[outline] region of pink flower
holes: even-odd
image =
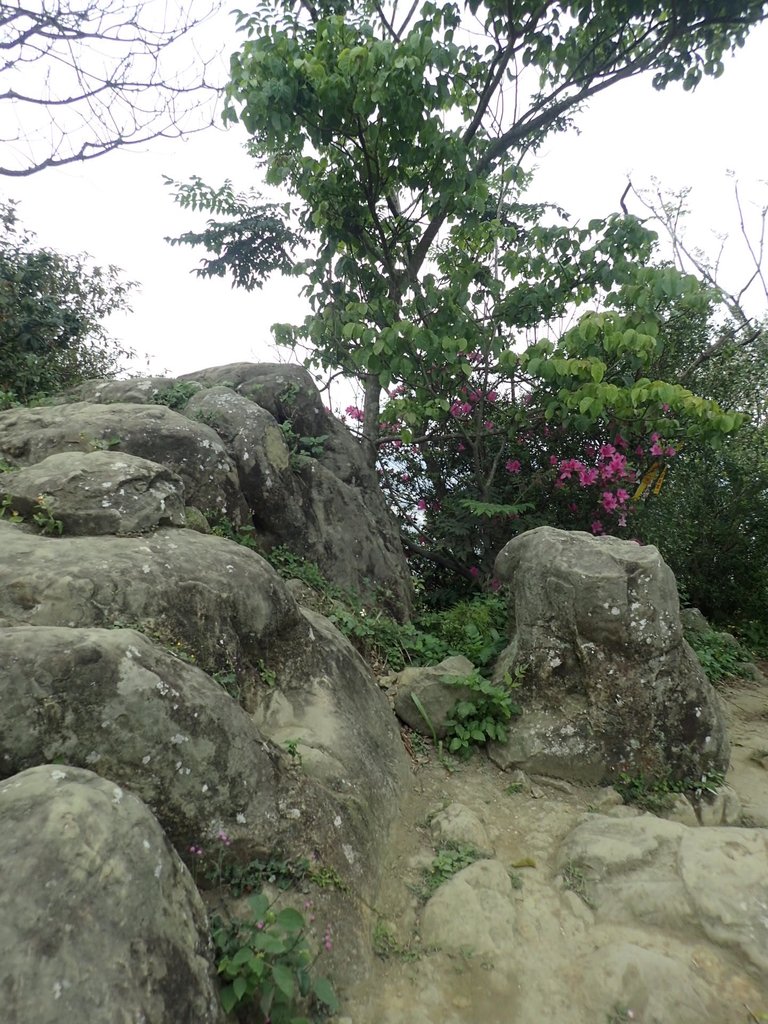
[[[618,525],[621,527],[625,527],[627,524],[627,517],[625,512],[622,512],[618,518]]]
[[[669,457],[674,457],[676,454],[676,450],[673,446],[668,446],[665,450],[665,455]]]
[[[549,458],[550,466],[554,466],[558,464],[558,457],[555,455],[551,455]]]
[[[578,505],[574,502],[570,502],[568,506],[568,510],[572,513],[574,513],[578,512]]]
[[[598,535],[604,532],[604,528],[602,522],[596,519],[592,522],[591,527],[593,534]]]
[[[425,499],[420,499],[417,504],[417,508],[420,510],[426,510],[427,506]]]
[[[601,497],[601,503],[606,512],[611,512],[615,510],[618,505],[617,497],[610,491],[604,491]]]
[[[490,582],[490,586],[491,590],[495,592],[499,590],[501,586],[500,580],[494,577]]]
[[[493,431],[494,427],[494,423],[490,420],[486,420],[483,425],[486,430],[490,432]]]
[[[614,439],[614,443],[616,446],[626,450],[628,446],[628,441],[620,435],[616,435]]]
[[[458,452],[462,452],[466,450],[465,446],[463,442],[459,442],[457,448]]]
[[[664,448],[658,442],[654,442],[650,449],[650,454],[653,456],[660,456],[664,454]]]
[[[486,396],[486,400],[491,403],[495,402],[497,399],[497,393],[494,391],[489,391]]]
[[[642,446],[638,445],[635,449],[635,453],[638,457],[642,458],[644,454],[644,450]]]
[[[579,473],[579,482],[582,487],[586,487],[590,486],[596,482],[598,478],[598,470],[594,468],[584,468]]]
[[[361,422],[364,420],[364,415],[363,411],[356,406],[349,405],[345,410],[346,414],[350,416],[351,419]]]
[[[619,488],[615,493],[617,499],[620,504],[625,504],[629,499],[629,494],[625,489]]]
[[[470,575],[475,579],[479,578],[480,574],[480,569],[476,566],[472,565],[469,570]]]
[[[521,464],[519,460],[515,459],[511,460],[508,460],[505,465],[505,469],[509,472],[515,474],[520,473],[521,469]]]
[[[607,444],[600,447],[599,452],[600,456],[605,459],[609,458],[613,455],[616,454],[616,450],[614,446],[609,444]]]

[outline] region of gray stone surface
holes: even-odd
[[[11,627],[0,631],[0,698],[4,710],[0,725],[0,778],[48,761],[92,770],[140,797],[151,809],[178,850],[186,851],[191,844],[203,847],[214,860],[219,852],[247,859],[269,857],[274,848],[290,846],[296,856],[314,851],[328,864],[345,867],[337,830],[330,825],[341,806],[304,774],[291,773],[288,760],[267,742],[249,715],[216,683],[199,669],[177,659],[134,630],[72,629],[49,627]],[[217,835],[223,830],[232,839],[232,850],[222,850]],[[350,828],[344,837],[353,849],[361,838]]]
[[[648,815],[621,820],[590,814],[565,838],[556,856],[559,868],[581,871],[589,900],[594,907],[598,921],[665,929],[671,933],[698,933],[703,938],[728,949],[764,983],[768,980],[768,829],[694,828]]]
[[[480,860],[459,872],[441,885],[425,906],[420,925],[421,944],[471,955],[486,955],[502,957],[513,949],[516,943],[514,892],[508,871],[498,860]]]
[[[192,879],[145,804],[111,781],[68,765],[40,765],[0,783],[0,860],[3,866],[0,894],[0,948],[3,952],[0,991],[2,1024],[223,1024],[224,1016],[219,1005],[205,909]]]
[[[510,588],[514,625],[512,641],[494,671],[498,679],[506,672],[524,672],[517,693],[524,715],[510,732],[510,745],[518,728],[525,734],[527,714],[544,715],[549,724],[540,729],[535,719],[532,731],[536,739],[539,770],[569,778],[577,768],[583,755],[590,764],[590,780],[610,782],[622,771],[651,778],[696,778],[706,771],[726,769],[730,752],[722,706],[690,647],[683,641],[675,579],[655,548],[621,540],[543,527],[524,533],[506,545],[498,557],[494,574]],[[574,730],[573,743],[562,743],[567,731]],[[547,731],[553,737],[550,747],[541,747]],[[509,761],[526,768],[527,760]]]
[[[15,508],[27,519],[36,512],[41,495],[51,515],[62,523],[63,532],[69,535],[127,535],[146,532],[160,525],[185,526],[184,488],[180,478],[163,466],[129,454],[110,451],[78,452],[54,454],[35,464],[16,471],[0,474],[0,499],[10,497]]]
[[[210,427],[161,405],[128,403],[100,404],[79,402],[70,404],[32,408],[15,408],[0,413],[0,456],[9,459],[15,465],[27,466],[40,462],[49,455],[74,451],[87,452],[104,448],[137,456],[162,465],[177,475],[183,482],[186,502],[204,511],[215,510],[237,525],[247,521],[248,509],[238,487],[237,473],[220,438]]]

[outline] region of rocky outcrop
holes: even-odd
[[[496,669],[496,676],[521,675],[519,697],[525,713],[511,725],[509,743],[494,749],[492,755],[502,765],[594,782],[609,781],[622,771],[649,779],[698,778],[702,773],[727,768],[729,749],[722,706],[694,654],[683,639],[675,579],[655,548],[615,539],[542,527],[516,537],[499,554],[494,573],[509,588],[514,634]]]
[[[36,462],[49,452],[102,444],[155,461],[177,473],[185,483],[187,505],[225,517],[234,526],[253,525],[256,545],[263,552],[279,545],[316,564],[330,581],[386,608],[400,621],[409,618],[413,589],[397,526],[381,494],[375,469],[348,430],[325,409],[311,374],[295,365],[239,363],[207,369],[178,378],[86,382],[59,399],[62,404],[53,408],[0,415],[0,453],[13,463]],[[156,423],[147,434],[156,437],[149,448],[141,430],[148,418]],[[199,449],[199,460],[186,455],[190,443]],[[212,455],[219,461],[218,477],[210,466]],[[1,446],[5,434],[11,444]]]
[[[385,699],[356,653],[330,626],[303,614],[274,570],[252,551],[224,539],[166,528],[144,537],[45,538],[27,528],[0,523],[0,625],[36,627],[3,631],[0,685],[6,710],[0,767],[4,775],[55,756],[118,780],[147,800],[180,849],[225,827],[251,858],[277,846],[301,856],[313,849],[365,891],[376,885],[377,848],[394,815],[405,758]],[[303,774],[290,773],[288,758],[268,742],[267,712],[277,698],[277,675],[298,709],[322,699],[325,734],[332,731],[332,769],[320,772],[326,793]],[[195,669],[157,648],[155,640],[202,666]],[[239,704],[209,675],[213,673],[234,689]],[[117,625],[136,627],[147,635],[103,628]]]
[[[149,810],[137,798],[119,786],[88,771],[57,765],[39,765],[0,783],[0,860],[3,866],[3,883],[0,887],[0,948],[3,952],[0,992],[3,1024],[57,1024],[108,1021],[112,1024],[224,1024],[219,1003],[205,909],[192,879]]]

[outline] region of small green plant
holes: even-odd
[[[213,923],[213,938],[218,953],[217,969],[224,983],[221,993],[221,1003],[227,1014],[239,1007],[250,1006],[255,1011],[257,1024],[308,1024],[306,1014],[318,1009],[333,1013],[339,1005],[330,982],[326,978],[312,976],[317,957],[312,954],[308,939],[308,927],[303,914],[291,907],[276,911],[262,892],[248,898],[249,914],[246,919],[225,921],[217,917]],[[330,930],[326,929],[322,947],[329,952],[332,947]]]
[[[4,459],[0,458],[0,474],[7,472],[13,471],[15,467],[13,466]]]
[[[629,1024],[637,1018],[634,1012],[624,1005],[616,1004],[611,1012],[609,1012],[606,1018],[606,1024]]]
[[[583,868],[574,862],[570,861],[563,866],[560,873],[563,881],[563,887],[568,890],[574,892],[588,907],[593,907],[593,902],[589,894],[587,875]]]
[[[303,762],[303,758],[298,748],[299,740],[286,740],[283,744],[284,749],[290,758],[292,767],[298,768],[302,766]]]
[[[438,888],[446,881],[462,870],[478,860],[487,856],[471,845],[454,841],[448,841],[436,850],[436,854],[429,867],[423,870],[423,882],[417,891],[418,895],[425,900],[429,899]]]
[[[178,381],[168,387],[156,393],[152,398],[152,403],[165,405],[173,410],[181,410],[185,408],[194,394],[202,389],[202,384],[192,381]]]
[[[0,501],[0,519],[4,519],[13,524],[19,524],[24,522],[24,518],[18,510],[13,507],[15,499],[8,495]]]
[[[115,436],[107,438],[99,438],[88,436],[81,432],[80,437],[81,442],[87,445],[91,451],[105,451],[112,450],[119,446],[121,442],[120,438]]]
[[[230,696],[239,701],[242,695],[238,680],[237,675],[234,671],[219,671],[211,673],[211,678],[225,690]]]
[[[63,531],[63,522],[55,518],[51,510],[45,495],[38,496],[30,512],[25,515],[18,508],[14,508],[17,500],[7,494],[0,502],[0,519],[4,519],[13,524],[20,524],[26,522],[30,522],[36,526],[42,535],[61,535]]]
[[[496,684],[485,678],[477,670],[471,674],[458,680],[453,677],[445,679],[452,684],[468,687],[471,691],[471,697],[457,701],[448,718],[448,751],[467,757],[474,745],[482,744],[490,740],[505,742],[507,737],[506,724],[512,716],[521,712],[520,708],[512,699],[513,688],[517,685],[508,674],[502,683]]]
[[[382,960],[398,958],[406,963],[420,958],[422,952],[409,943],[403,944],[398,941],[390,927],[380,918],[374,929],[372,943],[374,953]]]
[[[743,676],[747,673],[745,667],[752,659],[751,653],[729,634],[713,630],[687,633],[686,638],[696,654],[708,678],[713,685],[721,682],[730,676]]]
[[[670,808],[674,794],[682,793],[688,794],[699,800],[705,794],[714,795],[723,784],[725,778],[722,772],[715,770],[709,770],[696,777],[689,777],[678,780],[667,777],[651,779],[641,773],[634,775],[624,772],[620,773],[614,785],[626,803],[633,804],[645,810],[658,814]]]
[[[47,497],[41,494],[37,497],[34,508],[31,514],[31,520],[38,528],[43,535],[52,535],[56,534],[61,535],[63,532],[63,522],[55,518],[49,506]]]
[[[258,670],[260,680],[268,687],[272,688],[276,685],[277,677],[276,672],[268,667],[262,659],[259,659],[256,666]]]
[[[205,517],[210,525],[212,534],[234,542],[257,551],[259,547],[255,537],[255,528],[251,525],[235,526],[218,510],[204,512]]]
[[[287,419],[279,425],[289,451],[292,464],[294,468],[300,468],[301,463],[297,461],[300,456],[305,456],[316,459],[320,458],[324,452],[325,444],[330,435],[307,436],[299,435],[295,432],[291,419]]]

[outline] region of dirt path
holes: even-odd
[[[372,975],[345,998],[343,1024],[616,1024],[629,1020],[649,1024],[751,1024],[768,1019],[768,976],[755,971],[732,947],[714,944],[698,929],[664,929],[643,921],[642,909],[624,922],[593,908],[577,871],[564,875],[558,856],[563,841],[586,815],[607,815],[616,818],[638,815],[636,809],[619,806],[614,792],[534,777],[521,789],[480,754],[449,772],[433,755],[416,747],[412,791],[390,846],[375,938],[379,952]],[[425,936],[432,912],[415,890],[424,887],[424,874],[443,842],[437,834],[442,826],[449,832],[474,827],[483,851],[504,867],[512,884],[506,895],[490,889],[469,905],[454,884],[441,924],[441,941],[431,946]],[[726,694],[734,764],[727,780],[742,799],[745,826],[768,826],[768,755],[768,713],[768,685],[739,680]],[[508,908],[510,925],[502,927],[495,916],[500,905]]]

